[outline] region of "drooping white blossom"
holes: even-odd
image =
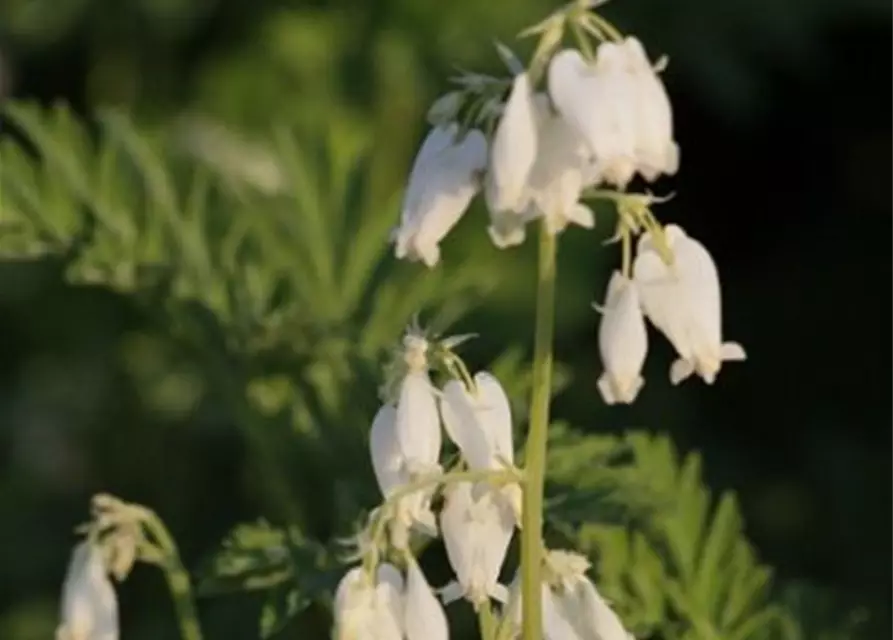
[[[440,406],[447,434],[460,450],[470,469],[499,469],[513,461],[511,408],[508,399],[499,381],[489,372],[478,372],[473,378],[475,389],[473,393],[468,391],[463,383],[457,380],[448,381],[443,388]]]
[[[672,383],[677,384],[696,372],[707,384],[712,384],[720,370],[723,361],[741,361],[747,358],[743,348],[736,342],[723,342],[721,327],[721,292],[717,269],[711,256],[701,243],[690,237],[678,225],[666,225],[664,235],[673,257],[672,265],[665,264],[656,247],[650,233],[643,234],[639,241],[633,270],[645,314],[656,328],[664,334],[676,350],[679,357],[671,366],[670,377]]]
[[[672,175],[677,172],[679,165],[679,148],[673,137],[672,107],[665,88],[654,66],[649,60],[643,46],[637,38],[630,36],[622,44],[635,89],[635,104],[637,111],[636,144],[635,154],[638,172],[648,181],[653,181],[662,174]]]
[[[407,470],[410,474],[421,474],[428,473],[435,469],[441,450],[442,438],[435,390],[429,378],[427,355],[429,345],[425,338],[411,333],[404,337],[404,361],[407,368],[407,372],[401,383],[396,408],[396,418],[395,429],[400,452],[404,459]]]
[[[422,261],[430,268],[439,262],[440,253],[439,243],[461,218],[480,187],[479,173],[485,168],[487,160],[487,142],[483,134],[474,128],[459,139],[459,126],[455,123],[434,127],[423,143],[412,166],[402,207],[400,225],[393,233],[396,257]]]
[[[376,413],[370,433],[370,448],[374,471],[380,489],[385,499],[389,499],[398,491],[412,481],[406,460],[401,453],[396,436],[396,410],[393,405],[386,404]],[[397,499],[393,519],[390,524],[391,542],[397,548],[402,549],[408,547],[410,530],[414,528],[435,536],[437,532],[436,520],[431,508],[431,500],[434,490],[433,486],[429,489],[421,489],[403,496]],[[436,464],[436,458],[431,465]]]
[[[444,387],[441,398],[441,413],[447,434],[460,450],[470,470],[498,470],[513,466],[512,422],[510,405],[507,395],[498,380],[489,372],[478,372],[474,377],[474,390],[470,393],[463,383],[457,380],[450,380]],[[519,519],[521,508],[521,491],[518,483],[509,483],[499,488],[495,493],[503,499]],[[476,499],[492,488],[485,482],[475,484],[472,496]]]
[[[599,345],[604,371],[598,381],[598,388],[605,402],[610,405],[620,402],[628,404],[634,401],[644,383],[641,372],[647,353],[648,346],[645,322],[636,285],[619,271],[615,271],[608,286],[599,329]]]
[[[543,640],[590,640],[579,636],[574,628],[566,618],[547,582],[541,583],[542,625]],[[513,640],[520,640],[522,633],[522,623],[523,611],[521,587],[521,573],[519,570],[509,588],[509,599],[503,610],[504,617],[511,626],[511,633],[509,637]]]
[[[74,548],[62,590],[61,613],[61,621],[56,633],[56,640],[116,640],[119,636],[118,607],[117,597],[102,556],[102,550],[90,541],[83,541]]]
[[[404,609],[402,592],[403,588],[403,580],[398,570],[392,564],[379,564],[374,580],[362,567],[356,567],[347,572],[340,582],[336,590],[334,602],[334,631],[333,635],[335,640],[403,640],[403,625]]]
[[[633,83],[624,71],[618,44],[607,42],[599,46],[596,62],[591,64],[576,49],[565,49],[556,54],[551,61],[548,74],[548,89],[557,110],[572,127],[582,136],[599,167],[600,173],[604,180],[622,187],[631,179],[635,171],[635,116]]]
[[[662,83],[639,41],[632,36],[621,42],[605,42],[599,45],[594,62],[589,62],[576,49],[566,49],[556,54],[551,61],[548,74],[548,89],[558,111],[586,142],[598,167],[597,174],[604,181],[624,188],[637,171],[647,180],[655,180],[661,173],[672,174],[678,170],[679,148],[673,140],[671,106]]]
[[[412,554],[407,554],[407,565],[406,586],[404,600],[404,629],[406,640],[449,640],[449,633],[447,619],[441,603],[435,595]]]
[[[573,635],[561,636],[570,638],[608,640],[633,640],[632,634],[627,631],[619,617],[601,596],[592,582],[585,574],[590,565],[584,556],[576,553],[558,550],[549,550],[545,556],[545,573],[551,596],[553,626],[566,634],[569,626],[573,631]],[[546,600],[544,596],[544,617],[545,619]]]
[[[514,528],[515,518],[511,510],[491,492],[484,492],[475,500],[472,484],[468,482],[459,482],[449,486],[445,493],[445,504],[440,515],[440,524],[447,556],[456,576],[456,580],[448,584],[442,591],[443,601],[448,602],[464,597],[477,607],[491,597],[503,603],[507,597],[507,587],[498,583],[499,574],[507,552]]]
[[[490,153],[490,161],[486,178],[488,185],[488,204],[492,211],[522,213],[526,205],[527,197],[527,181],[537,155],[537,126],[534,109],[533,96],[527,74],[523,72],[515,76],[512,87],[493,137]]]
[[[549,233],[556,234],[560,232],[571,222],[587,229],[594,227],[594,215],[586,205],[580,202],[581,191],[592,182],[594,167],[588,156],[585,144],[575,129],[559,114],[553,111],[546,96],[540,93],[537,97],[536,106],[537,121],[540,142],[538,154],[529,178],[528,188],[531,202],[526,217],[530,219],[541,217],[545,218]]]

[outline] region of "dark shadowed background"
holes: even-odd
[[[667,380],[670,350],[655,339],[642,398],[631,408],[605,408],[594,393],[599,366],[590,301],[601,296],[609,271],[599,244],[612,230],[601,224],[595,237],[571,230],[561,249],[557,356],[574,370],[574,383],[556,400],[555,413],[594,430],[618,432],[633,427],[669,433],[682,450],[701,449],[709,486],[739,493],[750,540],[782,579],[807,581],[832,591],[836,607],[865,611],[864,638],[890,638],[891,587],[891,175],[891,12],[888,0],[615,0],[604,12],[625,31],[639,34],[652,55],[669,55],[666,77],[683,158],[679,175],[656,186],[657,193],[677,192],[676,198],[656,210],[662,220],[680,223],[714,253],[723,282],[725,334],[746,346],[749,362],[726,367],[713,389],[695,380],[673,389]],[[389,159],[379,169],[387,194],[399,189],[424,128],[423,110],[445,87],[452,65],[496,70],[491,39],[506,40],[554,6],[545,1],[316,0],[3,0],[0,4],[0,93],[5,97],[68,102],[88,118],[98,105],[123,106],[148,125],[198,111],[260,137],[272,120],[283,119],[311,126],[332,119],[372,128]],[[241,435],[212,393],[200,385],[186,356],[126,298],[103,289],[65,285],[55,263],[0,263],[0,640],[49,639],[75,525],[85,518],[90,494],[102,489],[154,507],[168,522],[191,566],[237,521],[266,514]],[[532,322],[531,246],[513,255],[498,294],[460,326],[483,335],[469,351],[471,361],[500,352],[507,341],[529,345]],[[142,568],[121,588],[126,638],[173,638],[172,618],[158,574]],[[203,602],[209,638],[253,637],[256,600]],[[484,270],[502,257],[486,245],[477,210],[445,244],[474,244]],[[294,628],[282,637],[312,637]]]

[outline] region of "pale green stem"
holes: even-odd
[[[145,526],[156,540],[159,547],[164,551],[164,556],[159,565],[164,574],[173,602],[182,640],[202,640],[202,634],[194,601],[190,578],[180,559],[176,544],[161,520],[152,512],[148,512],[143,519]]]
[[[489,602],[485,602],[478,607],[478,618],[481,640],[496,640],[497,625]]]
[[[625,278],[630,279],[631,277],[631,246],[632,242],[629,229],[623,222],[622,235],[622,273]]]
[[[552,348],[554,317],[557,243],[555,236],[549,233],[544,220],[540,228],[536,314],[533,369],[533,385],[530,414],[530,424],[526,447],[524,498],[522,518],[522,590],[523,640],[539,640],[542,630],[541,591],[541,572],[544,483],[552,367]]]

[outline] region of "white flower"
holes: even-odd
[[[599,330],[599,345],[604,371],[598,381],[598,387],[605,402],[610,405],[620,402],[629,404],[633,402],[644,383],[641,373],[648,347],[645,323],[636,284],[615,270],[608,287]]]
[[[647,180],[653,180],[662,173],[674,174],[678,168],[678,148],[672,137],[672,112],[664,87],[637,39],[630,37],[620,43],[604,42],[598,48],[595,61],[590,65],[575,49],[566,49],[555,55],[550,64],[548,79],[549,92],[558,110],[569,124],[576,129],[586,142],[597,164],[599,177],[623,189],[638,170]]]
[[[478,372],[474,377],[475,390],[472,394],[466,389],[464,384],[456,380],[450,380],[444,387],[441,399],[441,413],[447,434],[460,450],[471,470],[498,470],[513,466],[512,418],[509,401],[499,381],[489,372]],[[502,486],[497,493],[505,499],[517,518],[520,518],[521,504],[521,491],[516,482]],[[486,482],[476,484],[473,495],[476,500],[482,492],[491,489]]]
[[[431,268],[440,261],[439,243],[461,218],[479,188],[478,173],[485,168],[487,156],[487,141],[479,130],[470,130],[461,140],[457,139],[459,129],[456,123],[433,128],[419,150],[412,168],[403,202],[400,226],[393,233],[396,257],[422,261]]]
[[[525,235],[524,227],[528,222],[541,217],[545,218],[548,231],[553,234],[560,233],[570,222],[585,228],[594,227],[594,217],[592,211],[579,201],[582,189],[598,181],[598,167],[591,160],[586,146],[575,129],[550,107],[548,97],[544,94],[537,94],[533,101],[538,140],[536,158],[528,174],[525,195],[521,200],[527,206],[518,214],[493,215],[491,206],[491,225],[488,231],[495,244],[500,247],[523,243]]]
[[[400,451],[396,436],[396,410],[393,405],[387,404],[380,409],[374,419],[370,434],[370,448],[374,471],[378,484],[383,496],[387,499],[413,480],[408,468],[406,461]],[[411,528],[419,529],[432,536],[437,534],[436,520],[430,505],[434,489],[433,485],[431,489],[415,491],[398,499],[395,508],[395,514],[390,526],[392,544],[397,548],[407,548],[409,540],[409,532]],[[436,473],[439,467],[431,472]]]
[[[469,393],[462,382],[455,380],[448,381],[443,389],[441,400],[441,410],[447,434],[461,451],[470,469],[498,469],[513,462],[511,409],[506,394],[498,380],[489,372],[479,372],[474,376],[475,394]]]
[[[406,587],[404,599],[404,628],[406,640],[449,640],[449,633],[447,620],[442,606],[435,595],[412,554],[407,554],[407,565]]]
[[[633,271],[645,313],[654,326],[665,335],[679,355],[670,370],[671,383],[677,384],[696,372],[708,385],[713,383],[724,361],[742,361],[747,357],[739,343],[721,341],[721,293],[717,270],[712,258],[700,242],[690,237],[678,225],[668,225],[663,231],[674,259],[672,266],[667,266],[663,261],[649,233],[643,234],[639,241]]]
[[[80,543],[74,548],[63,587],[61,607],[61,623],[56,633],[57,640],[117,640],[119,634],[117,597],[103,561],[101,549],[88,541]]]
[[[546,553],[545,566],[547,581],[550,589],[553,626],[566,635],[565,623],[573,630],[574,635],[556,636],[572,638],[607,640],[632,640],[633,636],[624,627],[620,619],[598,592],[594,584],[587,578],[586,573],[590,565],[586,558],[577,553],[553,550]],[[546,618],[547,600],[544,595],[544,618]]]
[[[404,609],[402,596],[403,580],[396,568],[388,564],[382,564],[377,568],[375,581],[360,567],[353,568],[343,577],[336,590],[334,605],[334,614],[335,626],[333,635],[336,640],[403,640],[402,624]]]
[[[505,586],[498,583],[498,576],[510,543],[514,526],[514,514],[496,499],[492,492],[486,492],[478,499],[474,500],[471,483],[459,482],[449,487],[445,493],[445,505],[440,515],[441,529],[448,558],[457,578],[442,590],[443,601],[448,602],[464,597],[476,606],[492,598],[504,603],[508,595]]]
[[[565,617],[563,612],[558,604],[552,591],[547,583],[543,582],[541,586],[541,591],[543,635],[544,640],[591,640],[577,635],[575,629]],[[514,640],[520,639],[522,634],[522,618],[523,612],[521,586],[521,574],[519,570],[509,589],[509,599],[503,611],[507,623],[512,625],[510,637]]]
[[[628,37],[621,45],[624,49],[635,89],[635,106],[637,110],[636,145],[635,154],[639,173],[648,181],[653,181],[662,174],[672,175],[677,172],[679,164],[679,148],[673,138],[672,108],[664,86],[654,67],[648,59],[647,55],[640,41],[634,37]]]
[[[404,358],[408,371],[401,384],[396,408],[395,429],[400,453],[403,457],[408,471],[412,475],[428,473],[436,467],[440,454],[442,439],[435,391],[428,374],[427,352],[428,342],[422,337],[409,333],[404,339]]]
[[[590,65],[575,49],[566,49],[556,54],[551,61],[548,74],[548,89],[556,108],[569,124],[577,130],[586,142],[598,165],[603,179],[622,187],[631,179],[635,171],[635,117],[633,84],[627,74],[623,72],[619,45],[608,42],[599,46],[596,64]]]
[[[521,213],[525,207],[527,196],[526,192],[527,180],[537,155],[537,129],[531,87],[526,73],[521,73],[514,77],[513,85],[494,135],[490,152],[490,161],[487,180],[491,186],[488,200],[492,210],[499,212],[506,211]]]
[[[575,129],[558,114],[553,112],[545,95],[540,94],[536,103],[540,141],[539,150],[529,181],[531,203],[527,218],[545,217],[549,233],[558,234],[571,222],[587,229],[594,227],[594,217],[592,211],[579,201],[582,190],[591,182],[594,168],[588,157],[586,146]]]

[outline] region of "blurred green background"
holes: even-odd
[[[670,349],[654,340],[645,389],[636,406],[606,409],[594,394],[599,364],[590,301],[601,296],[614,255],[599,248],[611,225],[601,224],[595,236],[571,230],[562,246],[556,356],[573,372],[573,383],[556,399],[554,413],[587,430],[610,433],[632,428],[668,433],[681,450],[702,450],[708,486],[738,492],[749,537],[780,580],[805,581],[827,590],[839,611],[859,610],[868,620],[860,638],[890,638],[891,585],[891,250],[891,10],[889,0],[616,0],[604,11],[622,30],[638,34],[654,57],[666,52],[671,62],[664,77],[675,106],[677,138],[682,146],[682,172],[656,188],[678,196],[656,211],[663,221],[678,221],[712,250],[724,281],[726,334],[746,346],[750,361],[726,368],[713,389],[694,381],[674,389],[667,382]],[[424,113],[456,66],[497,71],[492,39],[505,41],[556,6],[545,0],[504,2],[404,0],[0,0],[0,97],[63,100],[88,119],[100,105],[122,106],[147,128],[183,122],[199,114],[263,141],[272,122],[284,122],[310,132],[333,126],[369,136],[375,151],[372,188],[379,215],[396,220],[395,199],[424,129]],[[255,472],[270,461],[255,460],[210,374],[132,299],[100,286],[70,286],[52,260],[9,261],[0,268],[0,640],[35,640],[51,637],[74,526],[85,519],[90,494],[103,489],[156,509],[173,530],[188,565],[194,567],[237,521],[274,517]],[[532,324],[532,246],[502,254],[488,246],[479,206],[444,245],[445,261],[461,259],[495,283],[484,301],[454,329],[483,335],[465,351],[472,366],[483,366],[510,344],[528,348]],[[120,588],[125,638],[174,638],[173,619],[159,574],[142,568]],[[201,601],[202,615],[211,639],[255,637],[258,597]],[[331,490],[304,486],[301,508],[311,514],[328,510]],[[282,637],[319,638],[316,628],[287,628]],[[297,483],[310,476],[301,468],[290,470]]]

